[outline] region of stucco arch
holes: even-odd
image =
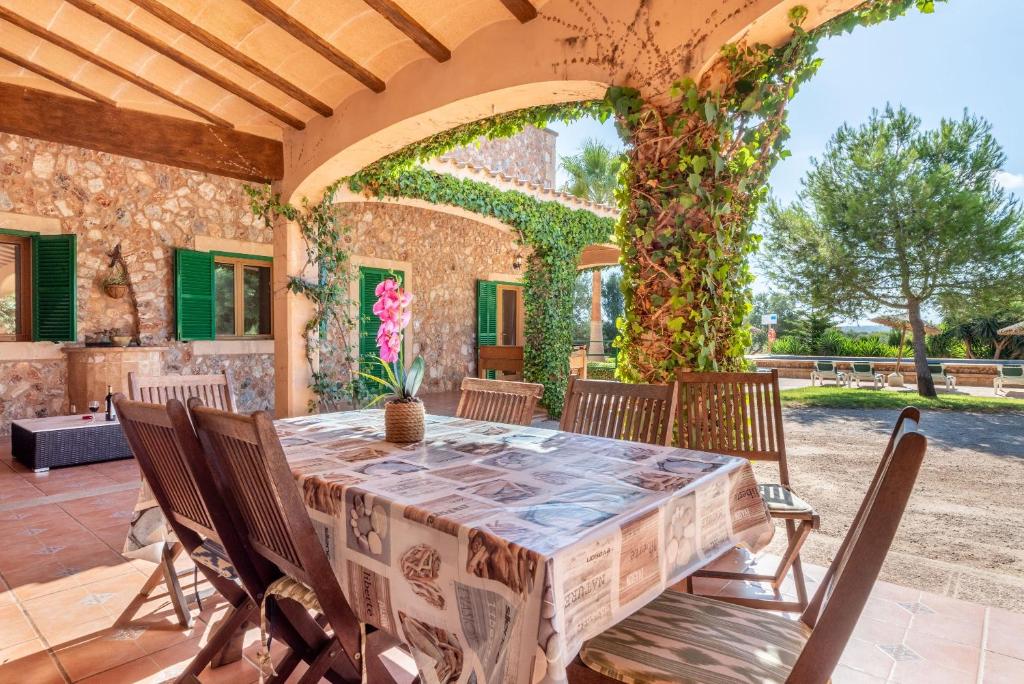
[[[790,38],[786,13],[798,4],[808,8],[807,29],[857,5],[861,0],[632,0],[533,0],[541,16],[522,25],[512,20],[486,25],[455,48],[449,61],[439,64],[426,58],[410,64],[389,79],[384,93],[360,92],[339,103],[332,118],[314,118],[303,131],[284,132],[285,168],[283,179],[274,186],[292,204],[305,197],[318,201],[325,186],[406,145],[467,122],[525,107],[601,97],[609,84],[633,86],[649,98],[663,95],[671,80],[687,75],[698,77],[713,64],[723,45],[740,38],[778,44]],[[294,225],[275,232],[276,293],[275,299],[276,407],[280,416],[303,412],[310,396],[301,331],[311,312],[310,304],[287,291],[287,277],[304,270],[305,247]]]

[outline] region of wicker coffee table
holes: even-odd
[[[12,421],[12,456],[38,473],[50,468],[132,458],[132,453],[118,421],[106,421],[100,413],[85,421],[81,415],[50,417]]]

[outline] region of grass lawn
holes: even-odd
[[[807,407],[873,409],[900,409],[910,404],[922,409],[985,412],[1024,412],[1024,400],[996,397],[983,397],[961,394],[941,394],[935,399],[921,397],[915,392],[900,392],[894,391],[822,386],[782,390],[781,397],[784,405],[790,407]]]

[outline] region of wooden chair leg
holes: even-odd
[[[190,611],[174,566],[174,560],[177,552],[171,550],[171,546],[165,546],[162,554],[161,563],[164,578],[168,587],[170,599],[181,626],[185,628],[191,628],[193,620]]]
[[[160,585],[164,580],[165,574],[161,557],[161,561],[139,591],[140,595],[148,598],[156,587]],[[174,562],[184,549],[183,545],[179,542],[175,542],[171,544],[172,550],[172,567]]]
[[[344,650],[335,638],[331,637],[320,649],[317,655],[310,664],[308,669],[299,680],[299,684],[314,684],[318,683],[326,672],[330,669],[332,664],[344,651]]]
[[[208,664],[216,667],[229,662],[235,662],[241,658],[241,639],[238,639],[238,647],[237,657],[230,661],[221,659],[221,655],[226,648],[230,647],[245,624],[257,614],[257,606],[250,600],[246,599],[244,603],[231,609],[221,621],[210,627],[212,634],[207,643],[196,655],[185,670],[175,681],[179,684],[193,681],[205,668]]]

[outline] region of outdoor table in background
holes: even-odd
[[[773,531],[748,461],[740,458],[584,436],[543,429],[428,415],[425,441],[405,446],[385,442],[382,411],[358,411],[282,420],[275,422],[291,466],[345,594],[359,618],[395,635],[409,646],[426,681],[494,683],[561,682],[582,641],[605,630],[655,598],[667,588],[739,543],[757,551],[770,541]]]

